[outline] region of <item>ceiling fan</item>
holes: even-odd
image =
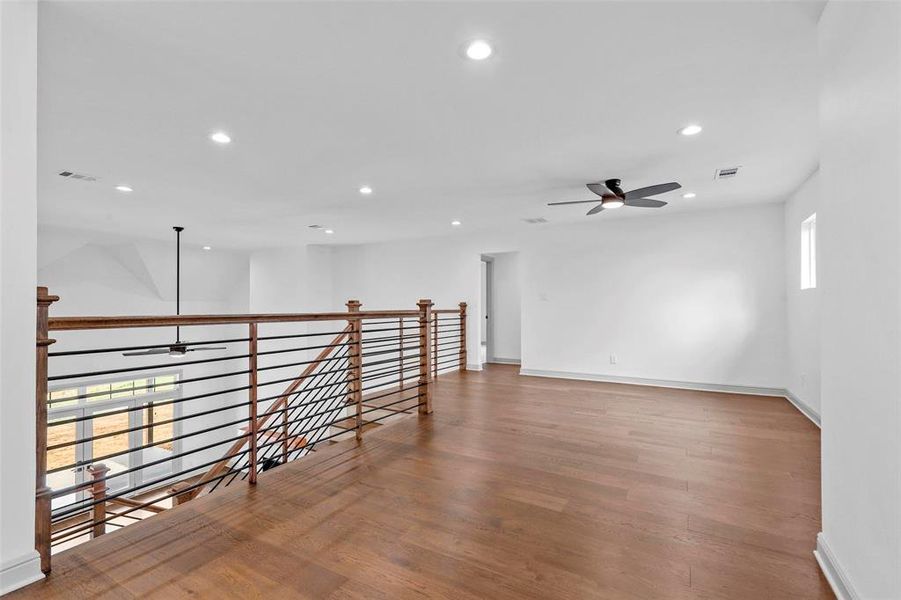
[[[224,346],[214,347],[189,347],[189,343],[180,340],[180,327],[176,326],[176,339],[175,343],[167,347],[157,348],[151,348],[146,350],[129,352],[123,352],[123,356],[135,356],[158,355],[167,354],[171,357],[178,358],[185,356],[187,352],[200,351],[223,350],[228,349]],[[180,316],[180,236],[184,228],[179,226],[174,226],[173,229],[176,233],[176,314]]]
[[[660,194],[681,188],[681,184],[674,182],[654,185],[625,192],[620,187],[621,179],[609,179],[602,183],[591,183],[587,184],[588,189],[600,197],[600,200],[596,199],[576,201],[550,202],[548,206],[600,202],[600,204],[588,211],[587,215],[594,215],[607,208],[612,209],[627,206],[650,208],[659,208],[664,206],[668,203],[661,200],[652,199],[647,197]]]

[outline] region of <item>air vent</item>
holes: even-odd
[[[736,176],[740,168],[741,167],[737,166],[735,167],[718,169],[715,174],[715,179],[722,179],[734,177]]]
[[[533,218],[524,218],[523,221],[530,224],[543,224],[548,222],[548,220],[543,217],[537,217]]]
[[[314,224],[312,225],[308,225],[308,228],[313,229],[320,229],[324,226],[318,224]]]
[[[73,171],[64,170],[58,173],[61,176],[69,179],[76,180],[91,182],[97,181],[98,178],[94,176],[82,173],[73,172]]]

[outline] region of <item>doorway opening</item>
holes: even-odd
[[[518,252],[482,254],[481,277],[480,363],[521,364],[521,282]]]

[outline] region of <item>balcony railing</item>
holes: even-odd
[[[44,572],[50,572],[51,554],[236,483],[256,484],[258,474],[308,455],[322,445],[346,439],[361,441],[366,430],[414,413],[432,413],[431,385],[441,372],[466,369],[466,303],[454,309],[433,309],[431,300],[420,299],[415,310],[363,311],[359,301],[348,300],[346,312],[325,313],[108,317],[49,317],[49,308],[58,298],[39,286],[37,296],[36,465],[36,507],[35,540]]]

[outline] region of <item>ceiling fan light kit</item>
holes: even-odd
[[[659,208],[666,206],[667,202],[647,197],[652,196],[682,188],[678,182],[659,184],[624,192],[620,186],[622,180],[613,178],[600,183],[590,183],[585,185],[589,190],[600,197],[600,200],[596,199],[575,201],[551,202],[548,206],[601,202],[587,212],[588,216],[596,214],[605,209],[612,209],[624,206],[647,208]]]

